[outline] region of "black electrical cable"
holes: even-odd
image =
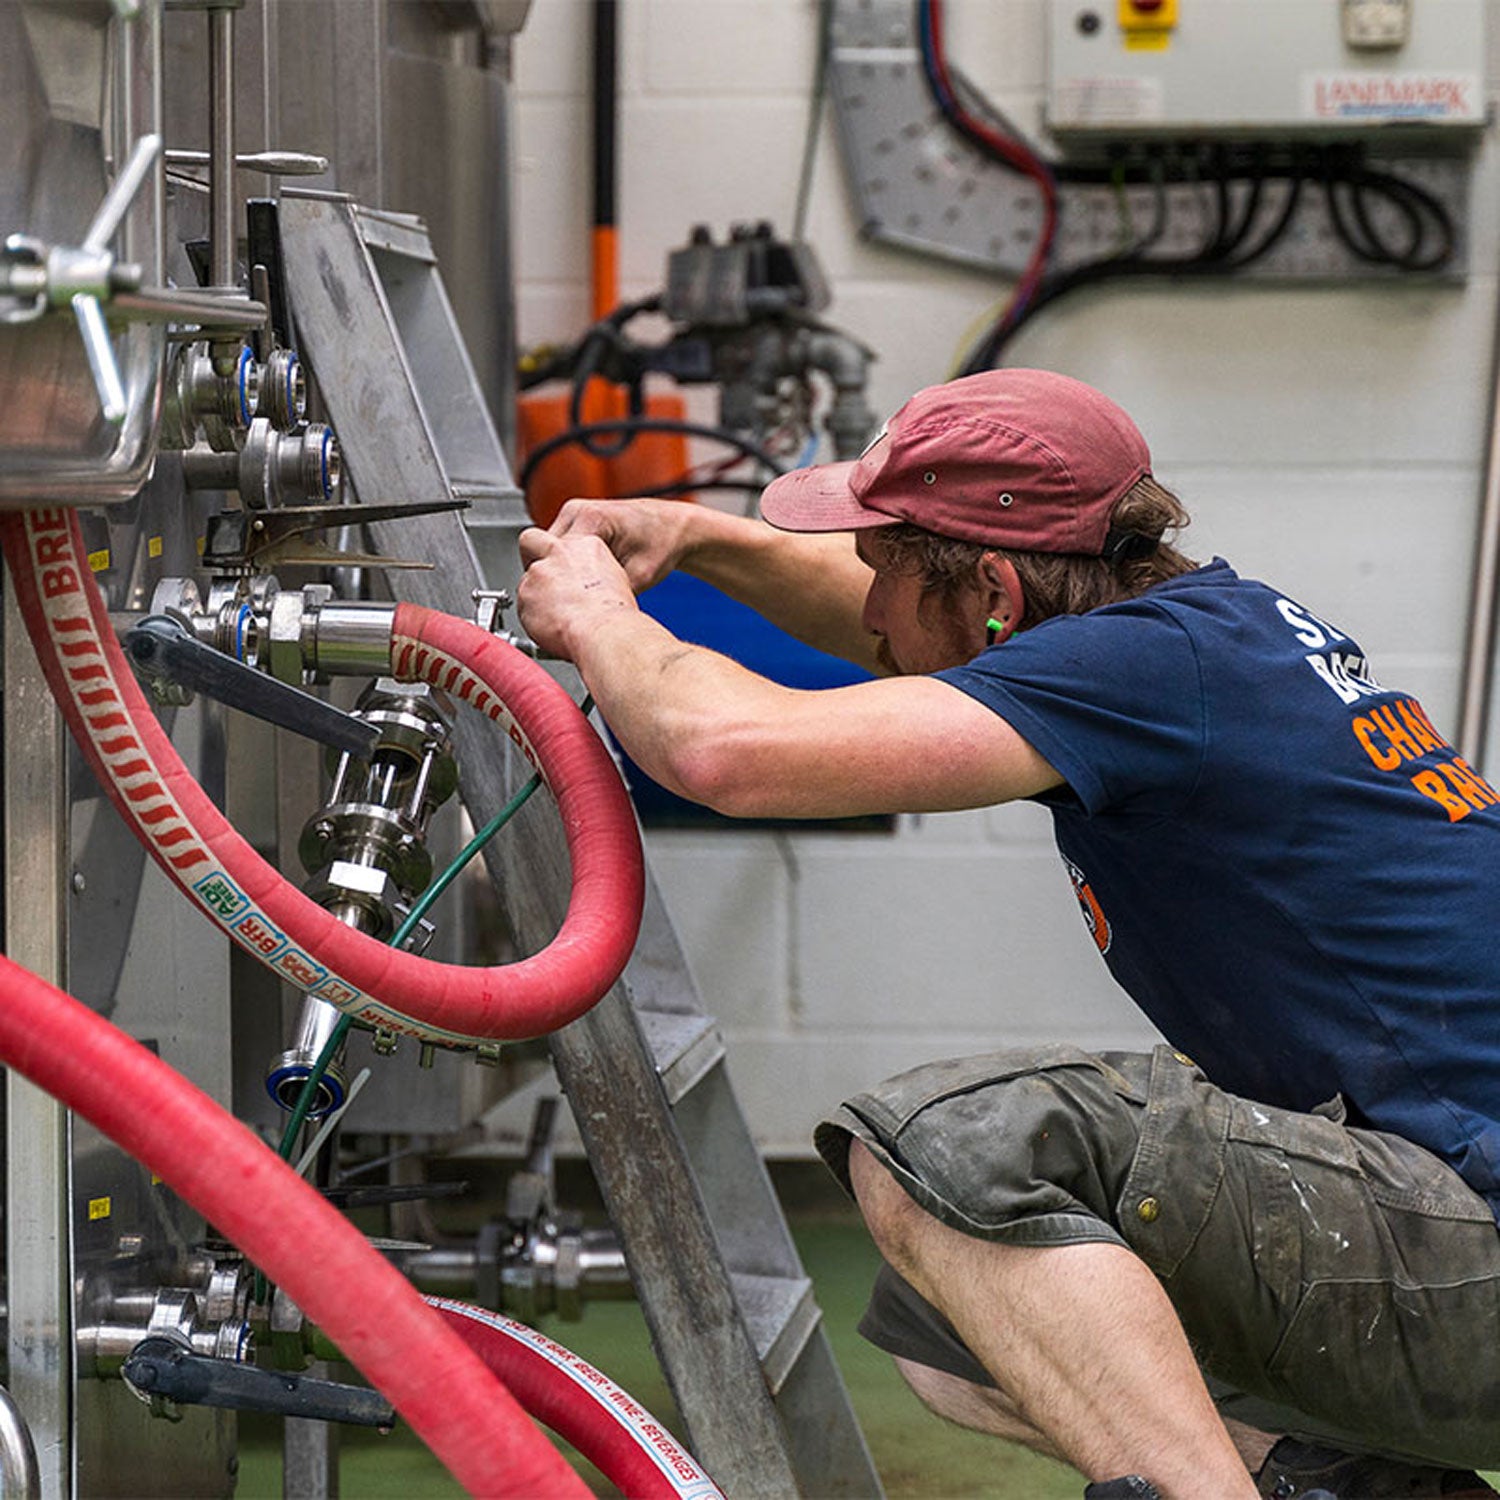
[[[1253,179],[1243,207],[1235,214],[1226,181],[1223,192],[1215,181],[1216,217],[1201,246],[1188,256],[1150,256],[1144,252],[1160,240],[1166,225],[1165,183],[1158,177],[1157,210],[1152,228],[1128,250],[1075,266],[1045,279],[1021,317],[993,329],[976,344],[962,364],[960,373],[970,374],[994,367],[1002,350],[1024,324],[1042,308],[1072,292],[1107,279],[1232,273],[1260,258],[1276,243],[1290,222],[1300,195],[1300,177],[1291,179],[1286,200],[1271,228],[1247,250],[1243,248],[1263,201],[1264,175]]]
[[[579,430],[588,424],[583,409],[588,382],[595,376],[606,340],[597,326],[584,341],[574,370],[569,402],[568,418],[571,430]],[[614,458],[623,452],[633,439],[629,434],[612,442],[600,442],[590,439],[581,442],[586,451],[600,459]],[[645,404],[642,380],[638,377],[625,382],[630,419],[644,417]],[[617,330],[610,330],[617,347],[623,347],[623,340]]]
[[[1020,316],[984,335],[965,358],[960,371],[966,374],[994,367],[1003,348],[1032,316],[1064,294],[1107,278],[1131,276],[1184,276],[1238,273],[1270,252],[1286,233],[1300,205],[1308,178],[1322,182],[1333,229],[1349,252],[1365,262],[1408,273],[1438,270],[1453,255],[1455,236],[1451,217],[1436,196],[1409,180],[1366,166],[1362,152],[1301,146],[1287,158],[1260,165],[1261,183],[1272,177],[1285,177],[1287,188],[1274,220],[1253,243],[1248,239],[1263,202],[1255,187],[1231,227],[1211,231],[1198,251],[1182,257],[1147,256],[1134,249],[1074,267],[1046,279]],[[1402,244],[1396,246],[1384,238],[1371,217],[1370,196],[1382,199],[1395,210],[1407,230]],[[1236,160],[1232,169],[1243,174],[1244,166]]]
[[[727,429],[667,419],[639,418],[589,423],[568,429],[546,440],[528,455],[517,477],[518,484],[524,490],[537,467],[555,452],[569,446],[585,445],[589,438],[610,434],[627,435],[630,441],[642,433],[663,433],[696,437],[730,446],[764,466],[775,476],[785,472],[785,466],[763,448]]]
[[[1231,257],[1226,263],[1230,270],[1240,270],[1260,259],[1278,243],[1288,228],[1300,203],[1305,178],[1300,174],[1287,179],[1287,189],[1280,212],[1268,230],[1249,249]]]
[[[1206,258],[1223,265],[1237,265],[1243,263],[1234,259],[1247,239],[1251,227],[1259,215],[1263,201],[1266,178],[1262,161],[1253,162],[1248,175],[1248,186],[1238,216],[1234,216],[1228,164],[1221,159],[1220,194],[1225,231],[1216,241],[1212,256]]]
[[[584,418],[583,405],[589,380],[594,377],[607,350],[613,349],[628,357],[629,345],[623,334],[623,328],[639,314],[659,310],[662,298],[659,292],[643,298],[622,304],[590,327],[574,351],[571,366],[572,385],[569,402],[569,424],[571,430],[579,431],[590,425]],[[627,434],[616,441],[607,443],[586,439],[580,443],[595,458],[610,459],[622,454],[634,438]],[[644,416],[646,403],[640,374],[626,381],[630,419],[634,420]]]
[[[1451,257],[1454,246],[1454,229],[1451,217],[1438,199],[1414,182],[1363,165],[1354,180],[1356,216],[1366,237],[1383,250],[1388,263],[1403,271],[1418,272],[1436,269]],[[1413,230],[1412,241],[1406,250],[1397,252],[1384,245],[1368,215],[1363,196],[1367,191],[1382,196],[1395,207]],[[1421,248],[1426,239],[1429,222],[1437,233],[1437,247],[1423,255]]]
[[[1385,194],[1365,179],[1359,178],[1349,183],[1349,193],[1355,219],[1366,242],[1379,247],[1382,261],[1404,269],[1417,262],[1426,231],[1420,214],[1411,202],[1400,195]],[[1377,194],[1384,197],[1396,210],[1406,229],[1406,241],[1403,248],[1392,248],[1371,216],[1370,197]]]
[[[1342,196],[1352,191],[1350,169],[1346,166],[1337,166],[1331,159],[1325,159],[1323,170],[1323,191],[1331,226],[1346,250],[1356,258],[1368,264],[1385,264],[1388,255],[1377,239],[1360,238],[1370,227],[1368,217],[1362,214],[1353,225],[1349,222]]]

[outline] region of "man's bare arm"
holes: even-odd
[[[716,652],[682,642],[639,610],[620,566],[597,538],[562,539],[532,529],[521,537],[522,558],[529,566],[518,595],[524,624],[541,646],[574,662],[626,753],[654,780],[685,797],[737,817],[825,818],[905,811],[937,811],[983,806],[1034,794],[1061,783],[1057,771],[1002,719],[966,694],[932,677],[895,677],[824,691],[792,690],[758,676]]]
[[[638,594],[675,568],[707,582],[811,646],[878,672],[874,640],[861,626],[861,612],[872,574],[855,554],[853,537],[846,533],[824,535],[782,533],[764,523],[681,501],[633,500],[574,500],[565,506],[549,530],[555,536],[596,535],[609,546]]]

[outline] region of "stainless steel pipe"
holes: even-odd
[[[234,45],[234,9],[229,6],[217,6],[208,10],[210,149],[210,282],[216,288],[236,285],[237,257],[237,226],[235,180]]]

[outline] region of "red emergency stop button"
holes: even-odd
[[[1127,34],[1146,32],[1160,33],[1163,37],[1178,24],[1178,0],[1118,0],[1118,24]]]

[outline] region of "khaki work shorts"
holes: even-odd
[[[979,1238],[1034,1247],[1104,1240],[1139,1254],[1165,1286],[1223,1413],[1262,1428],[1428,1462],[1483,1469],[1500,1468],[1500,1230],[1486,1201],[1435,1155],[1391,1134],[1344,1126],[1338,1100],[1305,1115],[1244,1100],[1219,1091],[1180,1053],[1090,1055],[1063,1047],[995,1054],[923,1065],[850,1100],[815,1133],[819,1152],[847,1189],[849,1138],[860,1138],[918,1204],[940,1221]],[[887,1351],[984,1385],[995,1384],[943,1317],[885,1267],[860,1330]]]

